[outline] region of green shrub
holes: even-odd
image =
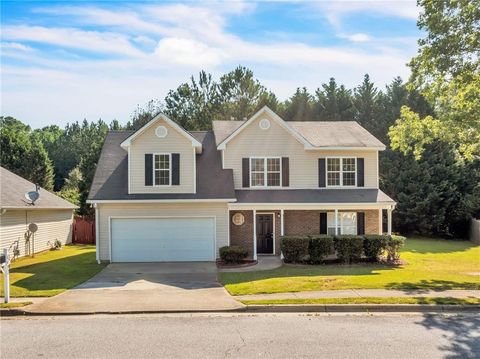
[[[365,235],[363,245],[364,253],[367,258],[372,261],[377,261],[382,253],[386,250],[387,244],[389,240],[389,236],[385,235]]]
[[[248,251],[246,248],[239,246],[224,246],[219,249],[220,255],[221,260],[226,263],[231,264],[241,263],[248,255]]]
[[[363,251],[363,244],[364,238],[363,236],[349,235],[340,235],[334,237],[334,247],[337,253],[338,258],[345,263],[351,263],[357,261],[361,258]]]
[[[290,263],[299,263],[305,260],[308,255],[309,246],[310,238],[306,236],[285,236],[281,238],[281,250],[283,254],[285,262]]]
[[[400,256],[400,250],[403,246],[405,242],[406,238],[402,236],[395,235],[391,235],[390,237],[389,235],[388,241],[386,246],[387,256],[387,260],[390,262],[395,262],[399,260]]]
[[[308,252],[310,257],[310,261],[314,264],[321,263],[325,257],[332,253],[333,249],[333,237],[328,235],[311,235],[310,238]]]

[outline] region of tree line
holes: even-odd
[[[358,86],[350,88],[336,82],[334,78],[321,85],[312,93],[300,86],[288,99],[282,101],[256,78],[250,69],[239,66],[215,80],[212,75],[204,71],[169,92],[163,101],[152,100],[144,106],[138,106],[125,126],[116,120],[108,124],[102,121],[67,124],[64,129],[54,125],[34,130],[13,117],[0,117],[2,161],[3,166],[80,206],[79,214],[92,215],[92,209],[85,203],[106,133],[110,130],[134,130],[140,128],[159,112],[163,112],[187,130],[211,130],[213,120],[242,120],[250,117],[265,104],[287,121],[357,121],[387,146],[387,150],[380,154],[380,187],[398,202],[393,218],[394,230],[407,234],[414,233],[452,237],[465,236],[469,217],[480,216],[480,119],[480,95],[479,56],[469,56],[479,52],[480,32],[471,32],[469,36],[464,36],[464,31],[473,30],[480,22],[479,1],[450,3],[434,6],[432,1],[424,0],[419,2],[424,9],[417,25],[429,34],[419,41],[419,54],[411,60],[412,76],[406,84],[399,77],[380,90],[366,74]]]

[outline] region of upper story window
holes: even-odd
[[[250,159],[250,177],[251,187],[277,187],[281,186],[281,158],[277,157],[256,157]]]
[[[169,186],[171,183],[171,154],[154,154],[153,158],[154,164],[153,168],[154,174],[154,186]]]
[[[356,186],[356,158],[327,158],[327,186]]]

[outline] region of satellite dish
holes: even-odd
[[[38,229],[38,228],[37,224],[33,223],[30,223],[28,226],[28,230],[33,233],[35,233]]]
[[[39,199],[40,195],[38,191],[28,191],[30,192],[26,192],[25,195],[26,200],[30,202],[33,206],[36,200],[37,201]]]

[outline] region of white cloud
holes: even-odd
[[[2,37],[12,44],[2,66],[2,111],[26,121],[35,120],[34,127],[46,125],[52,122],[61,123],[87,118],[94,121],[100,117],[107,121],[116,118],[125,123],[137,104],[143,104],[153,98],[162,99],[170,89],[175,88],[202,68],[217,76],[232,69],[239,64],[250,67],[258,78],[282,99],[288,97],[301,85],[313,90],[333,76],[340,82],[348,86],[355,86],[360,82],[364,73],[370,73],[380,86],[398,75],[405,76],[409,73],[405,65],[415,49],[405,50],[410,40],[394,45],[395,41],[379,43],[366,34],[355,33],[342,36],[356,43],[355,47],[334,45],[311,45],[285,38],[246,40],[228,30],[230,16],[245,16],[255,8],[249,3],[222,3],[201,2],[193,4],[142,5],[118,8],[76,7],[53,7],[39,10],[68,20],[69,28],[24,25],[4,26]],[[62,56],[57,57],[38,48],[28,56],[22,48],[23,42],[54,45]],[[82,55],[84,51],[106,55],[95,58]],[[94,27],[96,31],[85,31],[85,25]],[[22,64],[7,60],[21,58]]]
[[[210,47],[204,43],[185,38],[164,38],[158,42],[158,45],[155,50],[155,54],[162,60],[174,64],[192,65],[198,67],[209,67],[219,65],[225,57],[221,50]]]
[[[338,35],[339,37],[347,39],[350,41],[355,42],[367,42],[371,40],[371,37],[368,35],[364,33],[354,33],[356,34],[346,35],[344,34]]]

